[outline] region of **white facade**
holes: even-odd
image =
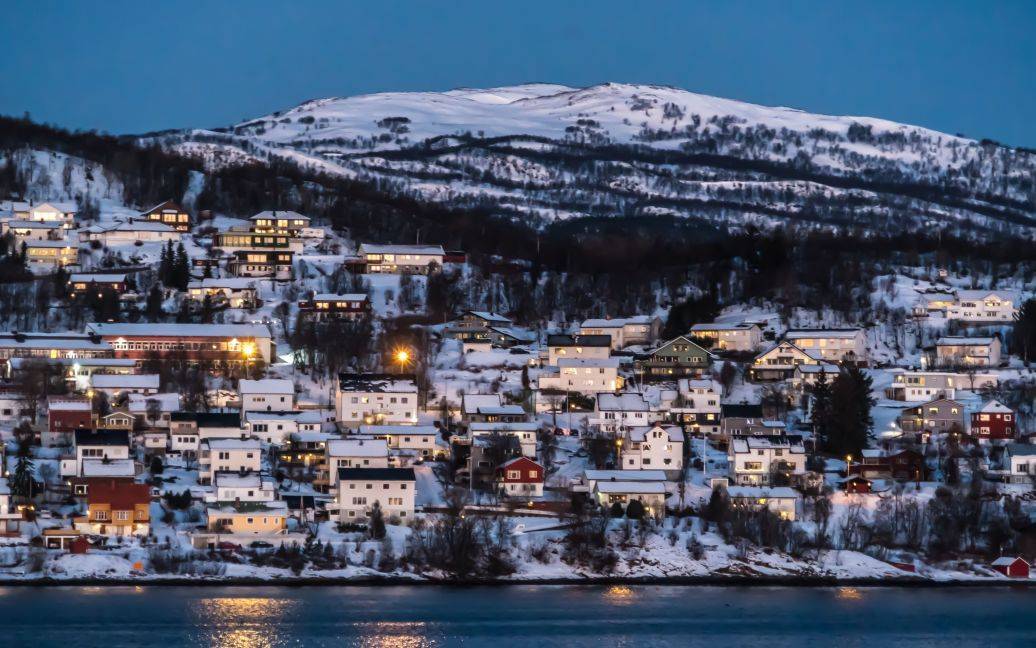
[[[607,319],[587,319],[580,326],[579,335],[607,335],[611,337],[611,349],[620,349],[632,345],[644,345],[652,343],[657,339],[660,328],[660,322],[658,318],[645,315],[621,318]]]
[[[244,502],[269,502],[277,499],[276,484],[273,479],[255,472],[245,474],[217,472],[213,483],[213,493],[205,498],[210,502],[225,502],[229,503]]]
[[[326,463],[328,471],[328,486],[333,489],[337,482],[338,470],[342,468],[389,468],[389,454],[388,443],[385,439],[365,438],[329,439],[325,445]]]
[[[671,473],[682,469],[684,460],[683,454],[684,436],[682,430],[676,426],[667,426],[655,425],[650,427],[632,428],[624,434],[620,450],[620,462],[623,470],[643,470],[658,469]]]
[[[294,382],[284,379],[269,379],[251,380],[243,379],[239,381],[240,408],[242,413],[252,411],[276,411],[281,412],[295,410],[295,399]]]
[[[865,332],[861,329],[796,329],[788,330],[784,337],[806,353],[813,355],[826,362],[837,363],[845,361],[864,362],[868,361],[868,353]]]
[[[1017,297],[1007,292],[976,290],[960,290],[953,301],[949,305],[946,313],[947,319],[953,321],[983,323],[999,322],[1004,323],[1012,323],[1018,311]]]
[[[207,439],[201,442],[199,461],[199,482],[211,484],[217,472],[229,472],[238,473],[257,472],[261,470],[262,453],[260,441],[252,439]]]
[[[336,385],[336,419],[347,425],[372,424],[413,424],[417,423],[418,389],[413,379],[402,376],[382,375],[363,375],[359,376],[340,377]]]
[[[618,377],[619,360],[614,358],[594,359],[561,358],[557,360],[557,373],[545,373],[540,376],[538,384],[540,390],[555,390],[575,392],[591,396],[601,392],[613,392],[620,388]]]
[[[937,366],[948,367],[998,367],[1001,362],[1001,343],[998,337],[958,337],[946,336],[938,340],[935,347],[936,351],[935,362]]]
[[[248,278],[206,278],[199,281],[193,281],[188,284],[187,296],[197,303],[202,303],[206,295],[218,302],[224,299],[230,308],[247,308],[257,303],[258,294],[256,286],[256,281]]]
[[[418,452],[422,457],[431,457],[435,455],[437,439],[440,435],[439,430],[433,426],[381,425],[365,425],[360,427],[360,435],[365,436],[370,436],[376,439],[385,439],[390,450],[410,450]]]
[[[759,510],[766,508],[785,520],[795,521],[798,517],[801,497],[793,488],[785,487],[729,486],[727,491],[732,507],[750,510]]]
[[[691,338],[713,340],[711,348],[722,351],[753,352],[757,350],[762,343],[762,329],[756,324],[746,323],[728,324],[716,322],[697,324],[691,327],[690,334]]]
[[[416,480],[413,468],[365,468],[355,469],[343,468],[338,471],[337,501],[328,507],[338,509],[338,522],[362,522],[367,520],[372,506],[378,501],[386,521],[392,518],[398,518],[401,522],[406,523],[413,519],[415,502]]]
[[[772,483],[774,475],[778,473],[789,476],[800,475],[806,473],[806,456],[805,451],[798,437],[772,436],[751,436],[732,439],[728,447],[728,461],[730,478],[737,485],[768,485]]]
[[[359,246],[359,255],[367,264],[367,272],[372,273],[427,273],[433,263],[441,267],[444,261],[445,252],[441,246],[413,245],[381,245],[364,243]]]
[[[641,393],[622,393],[616,394],[602,393],[597,396],[594,416],[590,418],[589,423],[598,427],[601,432],[614,433],[633,427],[641,427],[651,425],[653,417],[658,416]]]
[[[468,432],[471,439],[499,434],[512,436],[516,438],[520,446],[522,454],[527,457],[535,458],[536,452],[537,432],[540,424],[534,422],[501,422],[497,423],[471,423],[468,428]]]

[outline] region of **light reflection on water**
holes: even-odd
[[[200,599],[191,605],[191,612],[197,616],[196,624],[209,645],[230,648],[265,648],[282,645],[279,627],[289,613],[298,607],[298,601],[281,598],[255,598],[221,597]]]

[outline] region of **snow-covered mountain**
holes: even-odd
[[[175,151],[204,159],[209,168],[279,159],[316,171],[371,182],[386,190],[448,205],[486,207],[540,226],[571,217],[669,214],[736,228],[752,223],[761,226],[790,222],[839,227],[854,225],[886,231],[943,226],[971,233],[1005,232],[1031,238],[1036,224],[1036,153],[874,118],[820,115],[711,97],[669,87],[615,84],[576,88],[544,83],[498,88],[366,95],[308,101],[294,108],[224,128],[166,133],[146,137]]]

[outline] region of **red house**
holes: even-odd
[[[848,494],[868,494],[872,492],[873,481],[858,475],[847,478],[843,483],[844,490]]]
[[[539,497],[543,496],[544,476],[544,467],[529,458],[522,456],[506,461],[497,468],[495,480],[499,491],[505,496],[516,497]]]
[[[910,480],[921,481],[927,479],[928,471],[923,454],[907,449],[896,452],[887,452],[880,450],[864,450],[860,462],[853,462],[850,467],[847,476],[857,475],[869,479],[881,479]]]
[[[92,424],[92,410],[91,403],[86,400],[49,400],[48,405],[48,431],[53,435],[69,435],[79,428],[90,428]]]
[[[1010,578],[1030,578],[1030,566],[1027,561],[1019,557],[1005,557],[999,558],[991,563],[991,567],[996,571]]]
[[[998,401],[994,400],[987,402],[978,412],[971,414],[971,433],[979,439],[994,440],[1010,440],[1014,438],[1016,417],[1012,410]]]

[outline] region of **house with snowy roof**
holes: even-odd
[[[256,280],[248,277],[226,277],[224,278],[206,278],[196,281],[189,282],[187,289],[187,297],[198,305],[202,304],[207,296],[214,309],[225,306],[231,308],[250,308],[256,306],[259,301]]]
[[[785,339],[771,346],[755,357],[749,369],[749,377],[754,381],[760,382],[771,381],[781,381],[789,379],[793,376],[796,366],[803,364],[822,364],[824,359],[821,353],[816,349],[806,350],[800,347],[793,341]]]
[[[762,343],[762,329],[758,324],[747,322],[735,322],[729,323],[713,322],[693,324],[688,334],[694,339],[703,341],[709,350],[740,352],[755,352]]]
[[[934,359],[930,357],[935,367],[959,367],[963,368],[988,367],[995,368],[1001,364],[1001,357],[1002,345],[999,336],[981,337],[955,336],[943,336],[936,341],[934,348]]]
[[[346,425],[353,426],[361,424],[413,424],[417,422],[418,388],[414,375],[396,374],[353,373],[340,373],[336,382],[335,399],[336,419]]]
[[[651,424],[656,414],[642,393],[632,392],[604,393],[598,394],[595,404],[595,410],[588,422],[591,426],[595,426],[599,431],[612,434],[633,427],[643,427]]]
[[[625,470],[661,469],[669,476],[674,476],[682,469],[684,461],[684,434],[679,426],[657,424],[630,428],[624,431],[618,441],[620,466]]]
[[[981,441],[1006,441],[1013,440],[1017,432],[1017,414],[1009,407],[995,399],[987,402],[976,412],[971,413],[970,422],[970,434]]]
[[[441,245],[403,245],[362,243],[359,248],[358,255],[365,265],[367,273],[406,274],[427,274],[434,268],[441,268],[444,262],[445,252]]]
[[[776,483],[789,484],[797,476],[803,475],[806,471],[806,453],[801,437],[796,435],[762,435],[733,438],[728,445],[728,457],[729,475],[732,482],[739,485],[770,485]]]
[[[580,335],[606,335],[611,337],[611,349],[620,349],[634,345],[651,345],[657,340],[661,330],[661,319],[655,316],[641,315],[628,317],[587,319],[581,323],[579,331]]]

